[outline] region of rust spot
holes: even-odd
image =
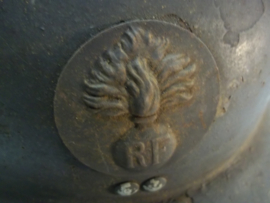
[[[206,124],[204,120],[203,113],[204,112],[200,111],[199,116],[201,123],[202,126],[205,130],[206,128]]]

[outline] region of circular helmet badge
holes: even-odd
[[[157,169],[161,170],[168,165],[173,165],[175,160],[179,160],[200,141],[214,119],[219,99],[219,83],[218,72],[215,61],[207,48],[195,35],[184,29],[175,25],[158,21],[135,21],[116,26],[102,32],[87,42],[75,53],[66,66],[60,76],[56,90],[54,105],[55,120],[60,136],[67,147],[76,158],[89,167],[98,171],[114,175],[124,175],[132,173],[150,173]]]

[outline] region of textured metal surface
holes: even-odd
[[[172,202],[177,199],[183,202],[236,202],[245,203],[249,201],[269,202],[267,179],[269,156],[268,142],[269,132],[267,127],[262,128],[264,121],[259,122],[265,110],[269,93],[270,63],[269,55],[270,39],[269,31],[270,7],[269,0],[226,1],[194,0],[187,1],[137,0],[126,1],[122,0],[111,1],[59,0],[50,1],[38,0],[21,1],[13,0],[2,0],[0,4],[0,152],[0,198],[3,203],[24,202],[115,202],[119,203],[136,202],[154,203],[159,202]],[[53,103],[57,81],[67,62],[75,51],[86,41],[104,30],[123,22],[150,19],[165,21],[182,27],[203,41],[214,57],[220,74],[220,103],[215,121],[200,142],[181,159],[181,164],[168,170],[165,175],[168,181],[162,192],[152,193],[141,191],[130,197],[121,197],[115,194],[115,187],[122,183],[135,180],[140,185],[150,178],[148,174],[140,178],[130,175],[128,179],[124,177],[107,175],[91,169],[78,161],[62,142],[54,122]],[[251,152],[240,154],[254,144],[259,137],[254,135],[264,135],[263,141]],[[231,178],[224,175],[216,179],[212,179],[231,166]],[[242,158],[238,168],[231,165],[237,157]],[[190,192],[197,185],[203,185],[197,192]],[[161,175],[157,169],[153,177]],[[258,126],[266,131],[255,131]]]
[[[76,52],[63,71],[58,82],[55,98],[55,118],[58,130],[65,144],[78,159],[91,168],[104,173],[129,177],[131,175],[142,175],[144,171],[151,175],[157,175],[156,170],[170,160],[171,169],[181,163],[181,158],[196,146],[206,132],[215,117],[219,100],[219,78],[216,63],[205,45],[191,33],[177,26],[159,21],[138,21],[117,26],[103,32],[89,41]],[[160,169],[159,174],[167,174],[168,172]]]
[[[189,196],[193,198],[193,203],[209,202],[230,203],[246,203],[261,202],[266,203],[270,201],[270,188],[269,175],[270,159],[269,157],[270,153],[269,149],[270,137],[269,129],[270,121],[270,106],[269,103],[265,112],[262,116],[261,121],[254,133],[254,138],[251,145],[235,161],[230,168],[223,172],[219,177],[208,183],[203,184],[198,188],[189,191]]]

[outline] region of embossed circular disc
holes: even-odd
[[[56,90],[54,105],[55,120],[60,135],[64,143],[74,156],[84,164],[95,170],[113,175],[152,174],[158,169],[160,173],[167,167],[179,162],[203,137],[215,117],[219,96],[219,79],[216,64],[211,54],[207,48],[195,35],[184,29],[172,24],[156,21],[136,21],[109,28],[87,42],[73,55],[60,76]]]

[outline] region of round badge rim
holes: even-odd
[[[62,137],[62,136],[58,127],[59,127],[59,123],[55,115],[56,111],[57,112],[56,108],[56,104],[57,94],[59,86],[59,81],[60,81],[64,78],[63,73],[78,54],[90,43],[96,39],[97,39],[105,33],[109,32],[111,29],[118,28],[122,26],[127,26],[135,23],[136,24],[141,24],[141,23],[146,25],[148,23],[157,23],[160,25],[164,24],[164,25],[176,27],[174,28],[179,29],[187,34],[187,33],[193,37],[198,42],[204,46],[203,48],[207,50],[209,54],[208,57],[210,57],[215,65],[214,70],[216,74],[218,87],[218,95],[217,95],[219,101],[220,84],[219,81],[219,75],[215,60],[213,56],[206,45],[196,36],[192,33],[191,33],[187,30],[176,25],[166,22],[154,20],[146,20],[138,21],[136,20],[111,27],[97,34],[97,35],[90,39],[85,42],[73,55],[69,60],[62,71],[57,83],[54,100],[54,115],[56,126],[62,141],[63,141],[65,145],[78,160],[83,163],[89,167],[93,169],[107,174],[119,175],[123,172],[118,172],[116,173],[104,170],[97,169],[90,164],[85,163],[85,161],[75,155],[66,144]],[[216,103],[215,112],[216,112],[218,105],[218,100]],[[211,122],[212,123],[215,116],[215,114]],[[211,124],[207,127],[208,130],[211,125]],[[126,172],[129,174],[133,174],[134,173]],[[119,168],[118,170],[115,171],[119,171]]]

